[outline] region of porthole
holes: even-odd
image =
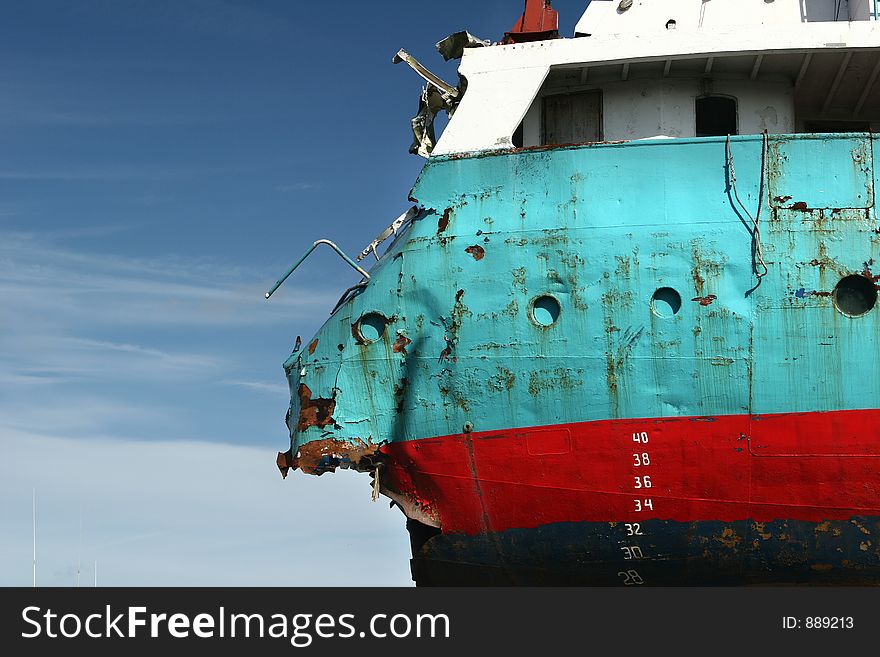
[[[559,318],[561,311],[561,307],[557,299],[549,295],[545,295],[537,298],[533,301],[531,311],[531,317],[536,324],[543,327],[548,327],[554,324]]]
[[[834,306],[841,313],[850,317],[859,317],[869,312],[876,305],[878,294],[876,286],[872,280],[862,275],[850,275],[841,279],[836,286],[832,295]]]
[[[680,311],[682,304],[682,300],[680,295],[675,289],[668,287],[661,287],[655,291],[650,303],[652,313],[658,317],[663,318],[669,318],[675,316]]]
[[[360,344],[370,344],[380,339],[384,334],[388,321],[382,314],[371,312],[362,316],[353,326],[353,335]]]

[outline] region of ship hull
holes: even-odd
[[[621,523],[609,522],[555,523],[534,528],[476,535],[444,534],[435,536],[414,553],[411,565],[413,580],[420,586],[685,586],[794,585],[880,585],[880,568],[875,557],[860,550],[858,546],[869,541],[876,546],[880,517],[857,517],[848,520],[816,522],[782,519],[771,523],[700,521],[686,523],[656,520],[645,521],[641,528],[650,539],[641,542],[644,557],[624,559],[621,547],[631,545]]]
[[[866,410],[815,413],[614,420],[464,434],[393,444],[384,448],[383,485],[439,524],[443,531],[413,526],[413,577],[420,585],[711,585],[795,583],[880,584],[880,435],[880,410]]]
[[[316,336],[285,363],[292,396],[288,419],[292,450],[280,456],[279,465],[319,474],[341,466],[379,473],[381,491],[398,503],[410,520],[440,530],[415,541],[414,569],[419,583],[701,583],[877,582],[880,499],[880,312],[878,306],[880,231],[875,205],[877,136],[854,133],[659,140],[431,158],[410,195],[423,208],[370,271],[370,282],[341,305]]]

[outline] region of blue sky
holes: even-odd
[[[289,397],[281,366],[299,333],[305,340],[321,325],[343,289],[356,282],[356,275],[329,253],[316,253],[268,304],[261,294],[315,238],[329,237],[353,255],[408,207],[407,194],[424,161],[407,153],[421,81],[405,67],[391,65],[391,56],[402,46],[453,82],[456,69],[434,52],[433,43],[460,28],[497,41],[523,10],[520,1],[420,3],[398,1],[299,3],[276,0],[33,0],[0,7],[0,446],[0,585],[31,585],[31,493],[36,488],[38,511],[38,585],[73,585],[78,561],[88,583],[97,558],[100,585],[409,585],[409,554],[403,516],[385,503],[370,503],[370,478],[347,473],[316,478],[297,474],[282,482],[274,465],[275,452],[289,447],[283,420]],[[586,2],[554,2],[569,35]]]

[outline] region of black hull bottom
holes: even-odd
[[[701,521],[685,523],[651,520],[636,524],[616,523],[560,523],[534,528],[479,535],[443,534],[412,521],[407,522],[413,546],[412,573],[417,586],[725,586],[754,585],[880,585],[880,517],[854,517],[848,520],[820,522],[776,521],[770,523]]]

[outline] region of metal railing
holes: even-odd
[[[314,242],[312,246],[300,257],[272,287],[269,291],[264,294],[267,300],[320,244],[325,244],[329,246],[353,268],[361,274],[366,280],[370,280],[370,275],[349,257],[332,241],[325,239],[321,239]]]

